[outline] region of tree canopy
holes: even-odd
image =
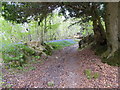
[[[12,3],[7,2],[3,2],[5,3],[2,3],[3,8],[2,9],[2,14],[5,18],[7,20],[14,21],[18,23],[29,22],[30,22],[30,19],[35,19],[33,20],[42,21],[46,16],[47,18],[47,15],[57,8],[60,8],[59,12],[60,14],[62,13],[66,18],[73,17],[78,18],[83,17],[87,19],[85,20],[90,20],[92,15],[93,15],[93,7],[95,7],[98,11],[100,16],[103,16],[104,15],[103,11],[104,13],[104,4],[102,3],[88,3],[82,2],[84,3],[80,2],[62,2],[58,3],[54,2],[55,3],[51,2],[46,3],[42,2],[34,2],[30,3],[32,2],[17,3],[11,2]]]

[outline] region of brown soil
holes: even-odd
[[[3,82],[4,81],[11,84],[13,88],[45,88],[49,87],[56,88],[54,87],[61,88],[117,88],[118,86],[118,67],[108,65],[101,62],[100,57],[96,56],[92,50],[88,48],[85,49],[81,51],[79,50],[77,45],[73,45],[73,46],[66,47],[61,50],[54,51],[52,56],[50,56],[41,64],[42,63],[33,64],[36,68],[37,69],[25,72],[10,74],[12,73],[8,71],[10,70],[3,70],[4,78]],[[93,73],[94,72],[98,72],[100,76],[96,79],[87,79],[86,75],[84,74],[84,70],[86,70],[87,69],[91,69]],[[54,85],[52,86],[48,86],[48,82],[54,82]],[[42,57],[41,60],[43,59]]]

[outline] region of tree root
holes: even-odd
[[[112,50],[112,51],[108,49],[107,51],[102,54],[102,58],[104,58],[109,59],[109,58],[114,56],[114,53],[117,51],[113,50],[115,51]]]
[[[103,58],[107,58],[108,54],[109,56],[110,51],[109,48],[108,50],[104,52],[101,56]]]
[[[108,60],[109,58],[114,56],[115,51],[112,51],[107,57]]]

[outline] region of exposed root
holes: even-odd
[[[101,56],[103,58],[107,58],[110,52],[110,49],[108,49],[108,50],[104,52]]]
[[[109,58],[114,56],[114,54],[116,51],[117,50],[112,50],[112,52],[109,48],[105,53],[102,54],[102,58],[104,58],[109,59]]]
[[[114,56],[115,51],[112,51],[107,57],[108,60],[110,57]]]

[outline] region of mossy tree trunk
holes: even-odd
[[[119,43],[118,38],[120,34],[118,34],[118,25],[119,27],[118,20],[118,3],[116,2],[110,2],[106,4],[106,17],[105,21],[106,25],[106,32],[107,42],[108,50],[104,53],[104,57],[110,58],[108,57],[114,56],[114,53],[118,50],[119,46]]]

